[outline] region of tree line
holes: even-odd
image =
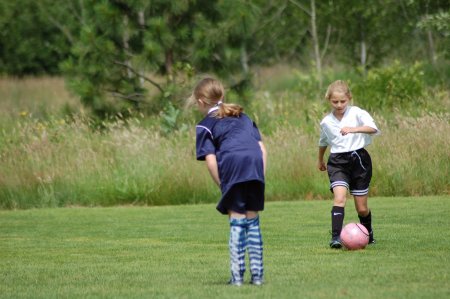
[[[0,74],[12,76],[43,75],[64,75],[83,103],[101,116],[147,105],[149,96],[171,99],[175,96],[180,81],[197,73],[214,73],[237,90],[251,83],[252,67],[284,63],[312,66],[321,84],[323,66],[338,63],[360,68],[362,72],[397,57],[405,61],[426,60],[435,65],[441,59],[448,59],[450,13],[450,2],[443,0],[381,0],[371,1],[349,0],[344,1],[334,0],[321,1],[309,0],[72,0],[62,1],[42,0],[0,1]]]

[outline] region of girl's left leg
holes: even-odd
[[[358,196],[355,195],[354,198],[356,211],[357,211],[360,222],[368,231],[369,233],[369,244],[371,244],[375,243],[374,237],[373,236],[372,221],[371,212],[368,206],[368,195]]]
[[[263,282],[263,276],[264,272],[263,263],[263,245],[261,233],[260,229],[259,218],[258,212],[248,211],[247,214],[247,245],[250,264],[251,277],[251,283],[255,285],[261,285]]]

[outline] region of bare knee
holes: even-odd
[[[334,200],[334,206],[337,206],[344,207],[346,202],[346,198],[345,196],[343,197],[335,197]]]
[[[363,216],[364,217],[368,215],[370,210],[369,211],[368,204],[368,197],[366,196],[356,196],[354,197],[355,201],[355,207],[357,212],[359,216]]]
[[[359,216],[367,216],[369,214],[369,210],[368,207],[358,207],[357,205],[356,209]]]
[[[337,186],[333,188],[334,198],[334,205],[337,206],[344,207],[346,202],[347,196],[347,188],[342,186]]]
[[[258,212],[256,211],[247,211],[246,214],[246,218],[248,219],[252,219],[258,217]]]
[[[244,214],[230,210],[228,211],[229,217],[229,218],[240,219],[246,218],[246,214]]]

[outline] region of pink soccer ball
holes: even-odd
[[[355,250],[364,249],[367,245],[369,241],[369,233],[367,229],[363,225],[359,223],[350,223],[345,225],[341,232],[340,236],[342,244],[349,250]]]

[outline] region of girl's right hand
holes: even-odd
[[[318,164],[318,168],[320,171],[324,171],[328,168],[326,168],[326,163],[325,165],[324,161],[319,161]]]

